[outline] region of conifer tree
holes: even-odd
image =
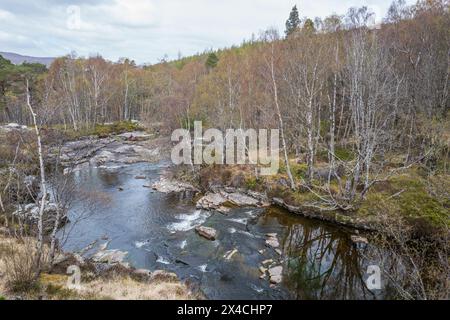
[[[298,10],[296,4],[292,9],[288,19],[286,22],[286,32],[285,30],[286,36],[287,36],[291,35],[294,31],[298,29],[300,25],[300,20]]]

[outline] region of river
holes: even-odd
[[[103,242],[110,240],[108,248],[128,251],[127,261],[136,268],[162,269],[174,272],[183,280],[191,282],[209,299],[372,299],[389,298],[390,289],[368,290],[365,283],[367,267],[377,262],[370,260],[371,252],[379,250],[375,245],[355,244],[350,240],[351,232],[322,222],[305,219],[276,208],[235,208],[228,215],[196,209],[190,197],[183,194],[163,194],[146,187],[158,179],[168,167],[168,163],[160,162],[155,164],[143,163],[121,166],[100,167],[88,166],[71,174],[78,194],[84,195],[74,201],[69,213],[70,222],[64,229],[69,236],[62,247],[69,251],[79,250],[96,240]],[[283,282],[272,287],[267,279],[260,279],[260,262],[271,259],[283,267]],[[194,230],[197,225],[211,226],[219,231],[216,241],[209,241],[199,236]],[[266,233],[277,233],[281,246],[281,255],[265,245]],[[228,261],[224,256],[234,248],[238,251]],[[145,180],[136,178],[145,175]]]

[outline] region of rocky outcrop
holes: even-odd
[[[44,207],[43,222],[45,231],[48,232],[52,230],[56,220],[58,212],[59,210],[60,217],[59,224],[59,228],[63,227],[69,220],[66,215],[67,211],[65,208],[61,208],[55,203],[47,201]],[[13,212],[13,215],[19,218],[26,223],[32,224],[36,224],[39,219],[40,205],[35,203],[29,203],[31,204],[18,205],[16,211]]]
[[[228,251],[224,254],[224,259],[227,260],[231,260],[233,256],[237,253],[238,253],[238,251],[235,247],[235,249]]]
[[[264,197],[256,193],[250,194],[233,189],[227,188],[228,189],[218,190],[215,192],[209,192],[204,196],[197,201],[196,206],[199,209],[212,210],[216,210],[223,213],[227,213],[230,206],[243,207],[257,207],[266,206],[268,203]]]
[[[49,149],[48,162],[55,162],[59,159],[62,165],[76,171],[76,167],[84,163],[89,163],[95,166],[104,166],[110,163],[115,163],[121,165],[131,164],[140,162],[153,161],[158,159],[160,155],[160,150],[158,146],[151,146],[146,142],[147,138],[144,133],[140,133],[139,139],[131,140],[127,138],[136,133],[129,133],[113,137],[101,138],[92,136],[80,140],[67,142],[60,148]]]
[[[278,206],[287,210],[292,213],[309,218],[329,222],[335,224],[349,227],[363,230],[372,231],[377,229],[367,218],[362,219],[362,218],[355,217],[338,212],[329,212],[331,211],[322,212],[313,208],[296,206],[290,205],[282,199],[278,198],[272,198],[272,204]]]
[[[195,228],[196,232],[201,236],[207,239],[208,240],[214,241],[216,239],[217,235],[217,231],[213,228],[203,226],[199,226]]]

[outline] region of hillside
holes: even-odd
[[[0,52],[0,55],[4,57],[5,59],[9,60],[14,64],[18,65],[24,63],[22,62],[35,63],[40,63],[46,65],[48,68],[51,64],[55,59],[56,58],[50,57],[40,57],[26,56],[14,53],[8,52]]]

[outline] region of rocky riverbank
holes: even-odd
[[[59,162],[65,169],[65,173],[82,169],[85,166],[91,165],[99,167],[106,167],[111,166],[118,167],[141,162],[154,162],[159,160],[165,151],[166,142],[164,138],[158,139],[152,139],[151,135],[139,131],[135,131],[109,137],[105,138],[100,138],[96,136],[90,136],[79,140],[67,142],[60,147],[52,147],[48,152],[48,161],[51,163]]]

